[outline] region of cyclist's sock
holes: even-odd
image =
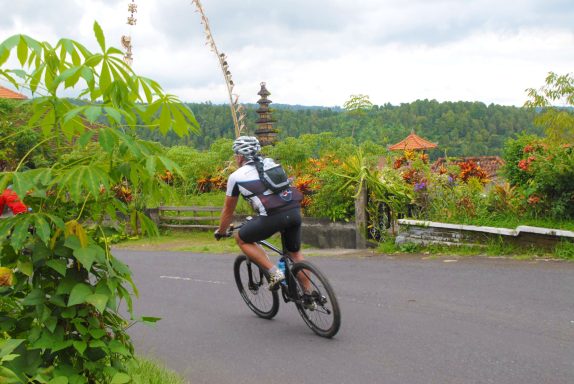
[[[275,274],[278,270],[277,266],[275,265],[274,265],[269,269],[268,270],[268,271],[270,275]]]

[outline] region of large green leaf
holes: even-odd
[[[41,304],[45,301],[45,294],[43,290],[39,288],[34,288],[21,302],[22,304],[28,306],[33,306]]]
[[[12,247],[16,250],[22,249],[25,242],[29,234],[29,227],[31,223],[31,219],[32,219],[30,215],[18,215],[14,218],[17,224],[14,227],[12,234],[10,238],[10,243]]]
[[[95,165],[79,165],[70,169],[59,181],[59,186],[60,188],[68,191],[73,200],[78,202],[84,200],[86,197],[85,192],[89,192],[95,199],[98,199],[100,192],[100,186],[103,185],[106,190],[109,189],[109,175],[102,169]]]
[[[103,294],[92,294],[88,296],[87,296],[85,300],[85,302],[91,304],[101,313],[103,313],[106,307],[106,305],[108,301],[108,296]]]
[[[131,381],[131,377],[125,373],[117,372],[112,379],[111,384],[123,384],[128,383]]]
[[[32,216],[33,220],[33,224],[35,232],[42,241],[46,244],[50,241],[51,229],[49,224],[45,217],[41,214],[33,214]]]
[[[122,122],[122,115],[120,111],[116,108],[110,107],[104,107],[104,110],[108,116],[109,121],[114,120],[117,124],[121,124]]]
[[[63,260],[60,259],[56,260],[47,260],[46,265],[60,274],[60,275],[65,276],[67,268],[67,263]]]
[[[82,356],[87,347],[87,343],[85,341],[79,340],[81,341],[73,341],[73,345],[76,350],[77,350]]]
[[[85,109],[85,115],[89,122],[93,123],[96,122],[101,115],[102,113],[102,108],[99,106],[91,106]]]
[[[86,248],[80,248],[74,249],[73,254],[75,258],[79,261],[86,270],[90,271],[92,265],[95,261],[97,251],[90,247]]]
[[[142,233],[150,237],[155,237],[159,236],[159,232],[157,226],[145,213],[137,211],[137,215],[141,225]]]
[[[33,267],[32,263],[28,261],[18,260],[17,265],[18,270],[24,274],[29,277],[31,277],[33,273]]]
[[[68,307],[79,304],[84,303],[87,297],[93,293],[92,288],[88,285],[84,283],[77,283],[74,287],[70,293],[70,295],[68,303]]]
[[[107,153],[112,153],[114,149],[118,142],[117,136],[111,128],[103,128],[98,131],[99,136],[98,139],[101,146]]]
[[[25,197],[26,193],[33,188],[34,184],[33,179],[31,179],[30,174],[26,173],[18,172],[13,172],[13,189],[16,193],[21,199]]]
[[[12,353],[19,345],[25,341],[26,340],[20,339],[0,339],[0,358],[1,358]]]
[[[94,22],[93,29],[97,40],[103,53],[104,52],[106,51],[105,40],[104,34],[101,27],[100,26],[97,22]]]
[[[0,382],[4,384],[19,384],[24,383],[18,376],[15,372],[3,366],[0,366]]]
[[[17,48],[17,56],[22,66],[24,65],[27,59],[28,55],[28,48],[25,39],[21,35]]]
[[[102,68],[100,73],[99,84],[100,88],[102,92],[105,92],[110,85],[112,81],[111,76],[109,64],[104,60],[102,64]]]

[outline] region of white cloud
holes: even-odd
[[[287,2],[211,0],[203,3],[219,48],[228,55],[229,64],[242,102],[256,102],[260,81],[266,81],[274,102],[313,105],[341,105],[353,93],[369,94],[375,104],[408,102],[418,99],[461,100],[520,105],[526,100],[525,88],[542,86],[547,71],[572,72],[574,33],[571,24],[574,14],[574,4],[569,0],[523,0],[519,5],[492,0],[400,0],[319,1],[295,0]],[[169,91],[188,101],[227,102],[225,86],[215,57],[204,44],[203,30],[191,1],[169,0],[138,0],[137,26],[129,27],[126,23],[128,1],[36,0],[0,0],[0,5],[6,15],[0,22],[0,36],[23,32],[46,41],[65,36],[79,40],[91,49],[97,49],[92,30],[93,20],[99,20],[110,44],[118,46],[121,34],[132,33],[134,47],[134,69],[139,73],[157,80]]]

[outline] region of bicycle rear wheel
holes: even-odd
[[[236,284],[243,299],[249,308],[258,316],[267,319],[271,319],[277,314],[279,307],[279,299],[277,291],[270,291],[268,288],[268,275],[266,271],[260,269],[258,265],[252,262],[248,261],[246,255],[240,255],[235,259],[234,268],[234,273]]]
[[[307,325],[317,334],[322,337],[331,338],[337,333],[340,327],[341,319],[340,311],[337,299],[333,290],[328,280],[325,276],[318,268],[308,261],[302,261],[294,264],[292,272],[294,276],[298,276],[299,278],[295,279],[299,299],[295,301],[298,311]],[[300,274],[304,274],[310,282],[310,285],[306,291],[299,280],[300,276]]]

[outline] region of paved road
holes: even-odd
[[[132,266],[141,295],[135,306],[137,313],[164,318],[154,327],[138,325],[130,330],[139,353],[156,357],[188,378],[191,383],[315,383],[411,383],[480,383],[513,384],[574,383],[574,263],[552,262],[536,263],[487,259],[466,259],[454,262],[416,258],[312,258],[330,278],[338,295],[342,311],[342,328],[336,338],[329,340],[315,336],[300,319],[294,306],[283,304],[276,318],[270,321],[256,318],[243,303],[233,281],[232,268],[233,255],[200,255],[187,253],[116,251],[116,255]]]

